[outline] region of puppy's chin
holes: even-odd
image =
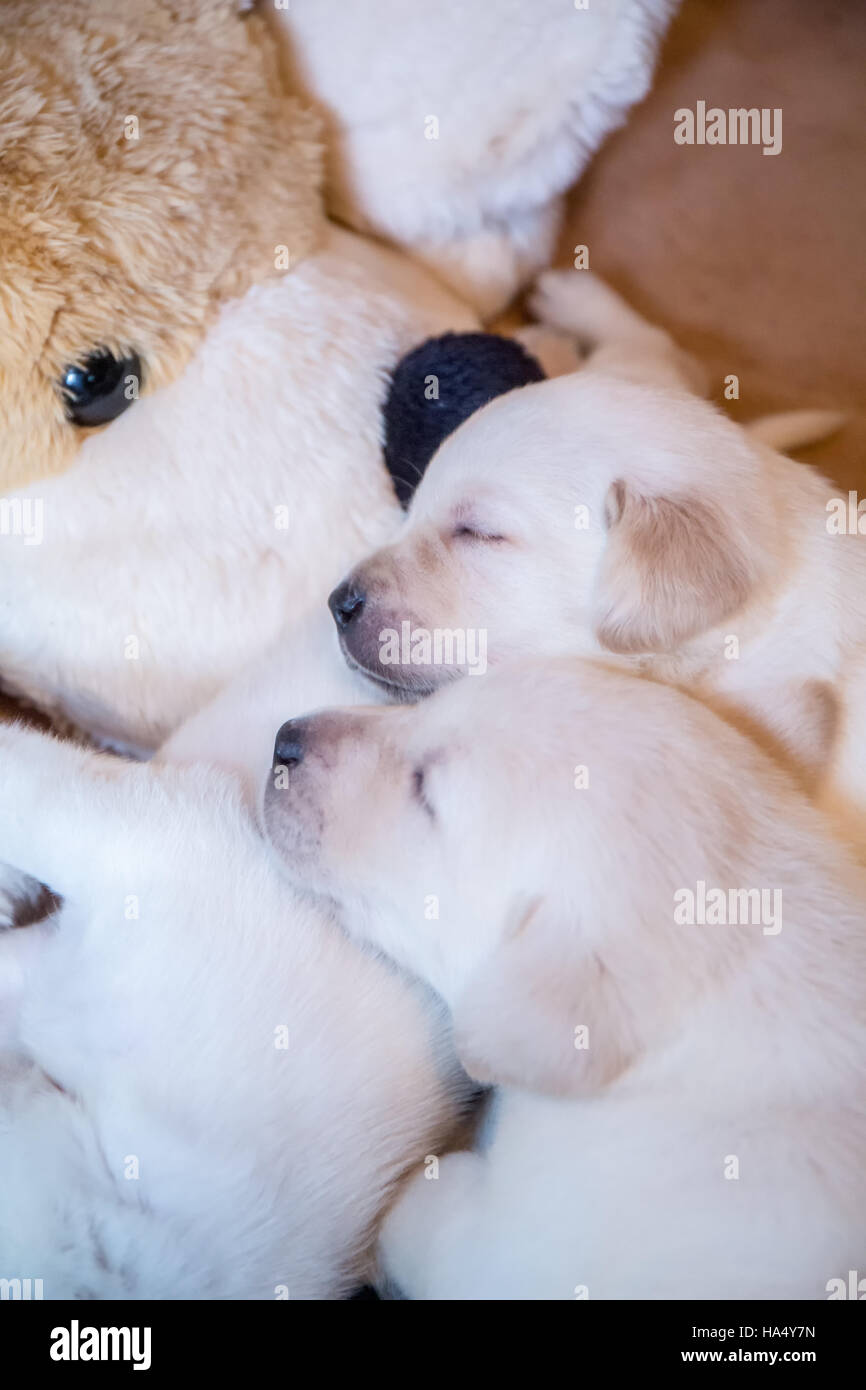
[[[413,665],[382,665],[375,660],[369,664],[358,658],[341,638],[340,646],[345,660],[350,669],[357,672],[373,685],[393,703],[414,703],[434,693],[448,683],[465,673],[457,667],[429,667]]]
[[[325,891],[320,881],[319,867],[323,820],[321,812],[313,800],[289,773],[288,786],[278,785],[273,772],[265,788],[262,804],[262,821],[265,837],[285,874],[300,889],[316,893]]]

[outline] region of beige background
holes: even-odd
[[[606,144],[571,197],[558,262],[570,265],[575,244],[588,244],[591,268],[610,279],[644,314],[666,326],[710,367],[720,402],[726,373],[738,374],[741,398],[727,407],[741,420],[772,410],[822,405],[851,411],[851,419],[839,436],[802,454],[845,487],[866,486],[866,413],[861,406],[866,340],[866,0],[686,0],[667,37],[651,95]],[[673,113],[700,100],[722,107],[782,107],[783,148],[774,158],[751,146],[676,146]]]

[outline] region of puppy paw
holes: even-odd
[[[612,289],[589,270],[546,270],[538,278],[527,302],[528,312],[540,322],[575,336],[583,348],[588,349],[615,338],[631,336],[640,329],[645,331],[648,327]]]
[[[546,377],[551,378],[569,374],[579,369],[582,364],[582,359],[575,343],[574,337],[541,323],[533,323],[517,329],[512,336],[535,358],[540,365]]]
[[[379,1264],[388,1288],[410,1299],[443,1297],[443,1281],[450,1287],[454,1277],[449,1271],[464,1242],[467,1224],[474,1217],[478,1188],[483,1168],[483,1159],[473,1152],[456,1152],[439,1159],[431,1170],[430,1159],[406,1183],[383,1223],[379,1246]]]

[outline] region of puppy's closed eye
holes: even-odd
[[[412,772],[412,790],[413,798],[431,820],[435,822],[436,812],[427,794],[425,771],[424,767],[420,765],[414,768]]]
[[[454,539],[493,543],[504,543],[508,537],[494,531],[487,530],[477,524],[462,522],[456,525],[452,534]]]

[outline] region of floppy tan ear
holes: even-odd
[[[557,920],[554,907],[545,900],[537,900],[520,913],[512,930],[475,972],[453,1009],[455,1046],[463,1066],[472,1077],[484,1083],[505,1084],[562,1095],[588,1094],[609,1083],[630,1064],[639,1049],[630,1013],[619,990],[616,975],[597,953],[581,954],[576,930]]]
[[[620,479],[609,488],[605,510],[609,536],[597,585],[596,602],[596,634],[602,646],[621,654],[670,651],[700,632],[707,631],[737,611],[747,601],[759,581],[763,568],[761,548],[750,543],[745,528],[738,529],[720,507],[716,510],[695,496],[667,497],[646,495]]]

